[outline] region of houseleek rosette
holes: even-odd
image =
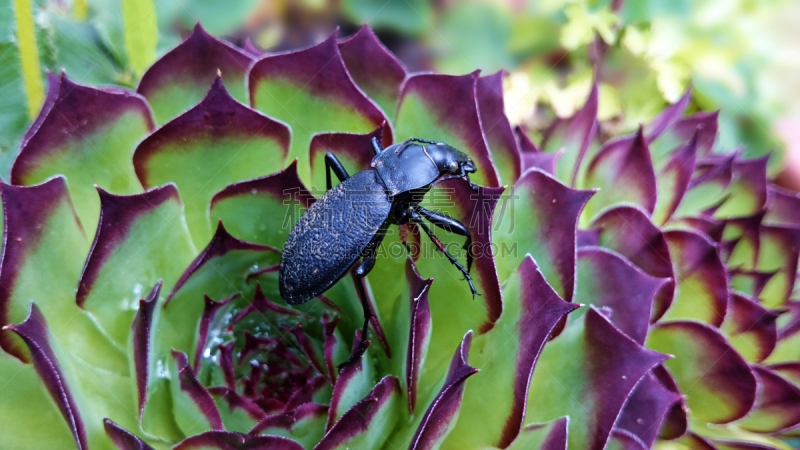
[[[409,74],[366,27],[346,40],[333,36],[313,47],[280,54],[255,55],[211,37],[199,27],[186,41],[162,57],[144,75],[136,92],[76,85],[65,75],[51,75],[43,110],[25,135],[8,184],[1,187],[4,229],[0,289],[0,443],[7,448],[286,448],[652,448],[788,448],[782,439],[797,436],[800,422],[800,310],[794,288],[800,242],[800,198],[769,183],[765,160],[715,152],[716,113],[684,115],[690,92],[634,134],[602,141],[597,131],[597,88],[574,117],[552,123],[537,146],[523,129],[511,127],[503,110],[502,73],[465,75]],[[425,249],[416,230],[405,226],[386,237],[378,263],[368,278],[369,303],[374,312],[366,355],[337,372],[356,340],[362,314],[353,279],[348,275],[317,300],[298,306],[285,305],[276,291],[280,250],[293,224],[323,191],[325,152],[335,152],[351,174],[370,165],[372,136],[387,144],[412,136],[445,141],[469,154],[478,167],[476,193],[462,179],[435,187],[426,202],[466,224],[474,236],[476,299],[442,255],[404,249]]]

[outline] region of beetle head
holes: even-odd
[[[425,149],[441,173],[459,176],[466,176],[467,174],[476,172],[476,168],[472,160],[464,153],[454,147],[442,142],[434,144],[426,145]]]

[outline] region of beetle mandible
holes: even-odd
[[[469,180],[469,174],[477,171],[473,161],[463,152],[445,143],[415,138],[384,148],[374,136],[370,142],[375,155],[369,168],[350,176],[336,156],[330,152],[325,155],[327,192],[307,210],[295,225],[285,243],[280,263],[279,292],[286,302],[293,305],[303,303],[322,294],[354,267],[355,283],[364,313],[364,321],[360,341],[347,361],[340,365],[340,369],[360,357],[366,351],[368,326],[373,315],[365,293],[363,279],[375,265],[376,251],[390,225],[417,224],[445,256],[464,276],[473,295],[477,293],[469,273],[473,258],[471,234],[467,227],[449,216],[423,208],[419,204],[427,192],[434,186],[444,181],[460,178],[464,178],[475,191],[479,188]],[[466,268],[449,253],[440,239],[435,236],[425,220],[438,227],[466,238],[463,248],[467,250]],[[341,182],[336,187],[332,187],[331,170]]]

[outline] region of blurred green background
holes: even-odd
[[[485,74],[506,69],[506,111],[513,124],[523,124],[534,134],[554,116],[568,117],[585,100],[594,77],[598,78],[603,136],[629,131],[653,118],[667,104],[677,101],[690,85],[693,92],[689,110],[721,110],[717,152],[742,150],[747,158],[775,151],[770,167],[774,175],[782,168],[784,143],[792,140],[800,120],[800,107],[793,100],[800,91],[800,34],[793,30],[800,19],[800,3],[788,0],[552,0],[534,1],[312,0],[295,1],[235,0],[0,0],[0,174],[4,179],[24,131],[37,112],[46,93],[45,71],[65,72],[78,83],[135,87],[141,74],[155,59],[176,45],[199,22],[211,33],[254,52],[272,52],[314,44],[338,28],[342,38],[364,24],[372,26],[386,45],[400,57],[410,71],[431,70],[460,75],[481,68]]]

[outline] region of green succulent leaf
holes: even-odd
[[[510,190],[510,194],[503,199],[492,220],[494,226],[491,238],[500,251],[512,244],[517,243],[517,254],[506,254],[496,260],[498,276],[501,281],[507,280],[527,253],[531,254],[548,282],[559,296],[570,302],[573,298],[575,271],[576,227],[580,212],[594,192],[588,191],[578,191],[565,186],[549,175],[538,170],[528,170]]]
[[[402,87],[396,122],[396,135],[401,139],[415,137],[447,142],[469,155],[480,170],[472,176],[475,183],[488,186],[499,186],[499,179],[485,138],[480,116],[478,100],[478,71],[468,75],[456,76],[429,74],[419,74],[408,77]]]
[[[751,366],[759,386],[754,405],[746,417],[736,423],[745,430],[761,433],[774,433],[794,426],[800,423],[800,410],[794,406],[800,401],[800,394],[797,390],[796,386],[774,371],[758,366]]]
[[[620,415],[625,402],[641,378],[655,366],[665,360],[666,356],[644,348],[621,332],[597,309],[591,306],[581,319],[569,325],[560,336],[545,346],[533,375],[528,395],[525,418],[530,421],[541,422],[569,413],[570,419],[569,448],[590,448],[603,447],[608,440],[612,426]]]
[[[486,416],[471,414],[463,414],[445,444],[460,448],[476,445],[505,447],[516,438],[524,423],[525,405],[523,401],[526,397],[529,384],[538,357],[548,338],[561,320],[579,306],[563,301],[547,283],[532,258],[527,255],[517,270],[507,282],[502,292],[504,301],[502,314],[490,332],[476,337],[472,347],[473,363],[481,372],[472,378],[467,384],[462,405],[465,411],[476,411],[485,401],[486,391],[492,391],[494,413]]]
[[[263,113],[287,123],[291,127],[292,137],[289,157],[299,159],[298,170],[302,180],[309,182],[308,146],[313,136],[318,133],[335,131],[361,133],[372,131],[386,120],[380,109],[356,86],[346,68],[334,35],[316,46],[288,53],[266,56],[256,62],[249,71],[248,82],[251,105]]]
[[[24,138],[20,152],[12,167],[11,180],[13,184],[28,185],[40,183],[53,176],[63,174],[70,182],[70,195],[74,198],[78,215],[90,234],[99,216],[99,204],[94,185],[118,194],[131,194],[141,192],[141,185],[136,177],[130,157],[137,143],[153,129],[152,117],[146,101],[140,96],[118,89],[98,89],[75,84],[64,75],[59,78],[51,75],[48,97],[32,132]]]
[[[82,273],[76,296],[76,303],[89,313],[114,343],[123,349],[127,344],[132,320],[140,300],[148,288],[161,280],[165,285],[164,289],[171,290],[196,253],[187,229],[180,200],[175,185],[170,184],[144,193],[127,196],[117,196],[98,188],[101,205],[100,220],[92,247]],[[109,298],[119,299],[110,303]]]
[[[727,337],[729,342],[739,353],[745,359],[752,362],[761,362],[774,350],[777,339],[777,330],[776,321],[779,316],[778,313],[768,310],[762,306],[755,300],[736,293],[732,293],[724,322],[720,329]]]
[[[687,396],[687,407],[691,408],[693,416],[712,423],[726,423],[743,417],[751,408],[755,399],[757,382],[749,366],[716,329],[702,323],[690,321],[677,321],[660,324],[650,330],[647,346],[661,352],[675,356],[664,364],[670,370],[682,392]],[[737,395],[729,395],[733,391]]]
[[[249,99],[245,86],[245,79],[248,68],[253,61],[253,57],[233,46],[210,35],[198,24],[191,35],[182,43],[154,63],[143,75],[137,89],[138,93],[145,97],[152,108],[156,123],[160,126],[164,124],[188,110],[206,97],[209,87],[220,74],[228,81],[227,90],[234,99],[241,103],[247,104]]]
[[[667,372],[660,366],[655,369],[641,380],[628,399],[621,415],[615,426],[616,431],[625,431],[642,443],[641,448],[652,448],[664,423],[670,420],[669,414],[675,407],[682,411],[682,398]],[[674,437],[662,433],[662,438],[669,439]],[[676,434],[683,434],[685,429]],[[666,377],[668,382],[662,381]]]
[[[396,407],[401,398],[399,382],[395,377],[387,376],[376,385],[365,398],[357,403],[342,416],[327,432],[315,448],[322,449],[357,447],[372,448],[379,444],[394,424],[396,417],[392,412]]]
[[[247,241],[271,246],[277,248],[282,246],[293,226],[305,211],[316,199],[305,187],[297,174],[297,161],[295,160],[284,170],[265,177],[234,183],[219,192],[211,199],[210,214],[212,222],[224,222],[230,229],[232,234]]]
[[[674,277],[669,249],[663,233],[656,225],[652,223],[645,212],[639,208],[628,206],[620,206],[607,210],[594,220],[591,225],[591,232],[582,234],[583,245],[596,245],[610,249],[618,253],[634,264],[637,268],[654,277],[665,279]],[[661,318],[672,303],[675,289],[675,282],[673,278],[663,283],[653,299],[651,313],[651,321]]]
[[[251,109],[232,98],[218,76],[204,99],[196,106],[151,134],[137,146],[133,159],[137,175],[146,188],[173,181],[185,195],[186,215],[190,231],[195,242],[204,242],[210,238],[212,231],[208,206],[213,195],[230,183],[265,175],[275,168],[283,166],[289,147],[289,130],[283,125]]]
[[[583,218],[592,218],[603,209],[621,203],[635,204],[651,214],[655,209],[657,193],[656,188],[656,179],[643,131],[641,127],[634,139],[623,139],[606,144],[588,164],[586,173],[579,184],[584,189],[599,188],[599,192],[588,201],[585,208]]]
[[[542,450],[561,450],[567,448],[568,437],[569,417],[565,416],[547,423],[537,424],[530,424],[523,427],[519,434],[508,448],[512,450],[521,450],[533,448],[538,448]]]
[[[422,450],[432,449],[438,447],[451,430],[458,418],[464,389],[464,381],[479,371],[467,364],[467,358],[470,350],[472,331],[468,331],[461,342],[451,361],[443,386],[430,404],[410,442],[409,448]]]
[[[479,78],[477,84],[477,99],[480,113],[481,125],[485,132],[486,138],[494,164],[497,169],[500,184],[509,185],[520,177],[521,167],[521,157],[517,140],[504,110],[503,83],[504,71],[498,71],[497,73]]]
[[[346,67],[355,82],[383,111],[385,116],[392,118],[395,113],[401,85],[406,76],[406,71],[402,63],[382,44],[369,26],[364,25],[354,34],[338,43],[339,50]]]
[[[599,308],[608,308],[613,312],[610,319],[620,331],[639,344],[643,344],[649,328],[652,306],[656,295],[667,280],[651,277],[617,254],[598,247],[587,246],[579,249],[577,263],[577,287],[575,300],[591,304]],[[584,311],[579,311],[570,316],[570,320],[575,320],[582,315]]]
[[[585,104],[569,119],[560,119],[555,121],[551,128],[547,130],[545,142],[542,148],[545,152],[551,152],[563,151],[562,155],[558,158],[555,164],[554,175],[561,182],[569,186],[574,186],[579,172],[579,168],[588,152],[597,132],[598,92],[596,84],[594,84]]]
[[[723,322],[729,299],[729,295],[726,270],[714,245],[708,238],[698,233],[688,231],[677,230],[664,233],[669,248],[675,276],[675,298],[661,320],[691,319],[706,322],[718,327]]]

